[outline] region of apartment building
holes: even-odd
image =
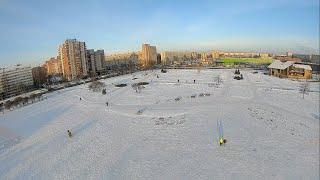
[[[85,42],[81,42],[76,40],[77,39],[67,39],[64,43],[59,46],[59,55],[61,59],[63,76],[69,80],[80,78],[87,75],[88,69],[87,70],[86,55],[86,47]]]
[[[99,75],[100,74],[102,73],[105,72],[106,67],[105,58],[104,50],[97,50],[94,52],[95,62],[95,68]]]
[[[55,58],[53,57],[51,58],[45,62],[44,66],[46,69],[48,75],[57,75],[62,74],[62,63],[60,58],[59,57]]]
[[[6,68],[0,68],[1,72],[0,73],[0,99],[2,99],[10,97],[26,92],[31,89],[33,88],[34,82],[33,83],[32,68],[29,66],[23,66],[19,64],[14,66]]]
[[[88,49],[90,50],[86,50],[86,57],[87,69],[90,76],[100,75],[101,74],[105,72],[106,68],[105,58],[104,54],[104,50],[100,50],[94,51],[94,49]]]
[[[143,67],[141,68],[145,68],[153,66],[155,63],[156,65],[157,59],[157,54],[156,47],[154,46],[150,46],[150,44],[142,44],[142,48],[140,64]]]

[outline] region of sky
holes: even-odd
[[[111,0],[49,0],[0,0],[0,65],[40,62],[57,55],[57,47],[66,39],[75,38],[86,43],[88,49],[104,49],[106,54],[135,51],[141,50],[141,43],[149,43],[156,46],[158,52],[165,51],[207,51],[211,50],[283,53],[287,51],[298,53],[319,53],[319,0]]]

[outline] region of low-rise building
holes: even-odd
[[[312,69],[310,65],[298,64],[293,64],[289,69],[289,73],[288,77],[290,78],[301,79],[311,79],[312,77]]]
[[[304,79],[310,79],[312,76],[312,69],[309,65],[297,64],[293,61],[285,61],[275,60],[273,63],[268,66],[269,71],[269,75],[274,76],[276,76],[281,78],[285,78]]]
[[[245,52],[220,52],[219,55],[221,57],[227,57],[242,58],[250,58],[259,57],[259,53]]]
[[[273,58],[281,61],[288,61],[297,62],[301,62],[303,61],[299,58],[290,57],[286,56],[276,56]]]

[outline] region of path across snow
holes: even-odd
[[[48,94],[49,99],[0,115],[0,179],[214,179],[319,179],[319,83],[311,83],[312,92],[303,99],[298,90],[299,82],[267,76],[260,73],[254,74],[249,71],[242,72],[244,80],[234,80],[232,70],[195,70],[169,70],[165,73],[155,70],[116,77],[104,80],[107,90],[107,95],[90,91],[86,84],[73,87]],[[223,120],[223,133],[228,142],[221,148],[218,143],[217,120]],[[150,82],[137,94],[130,84],[143,81]],[[222,78],[222,83],[217,86],[215,80],[218,75]],[[118,83],[127,83],[127,87],[114,87]],[[73,137],[68,139],[67,132],[69,128],[73,133]],[[211,96],[199,97],[200,93],[207,93]]]

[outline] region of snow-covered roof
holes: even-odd
[[[298,64],[293,64],[294,67],[297,68],[309,70],[311,71],[312,69],[310,65]]]
[[[293,61],[289,61],[283,62],[279,60],[275,60],[273,63],[268,66],[268,68],[276,69],[280,69],[281,70],[285,69],[294,64],[294,63]]]

